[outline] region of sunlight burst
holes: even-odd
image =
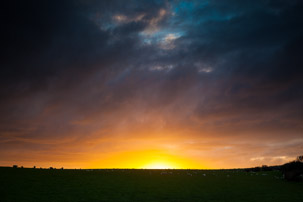
[[[149,164],[148,164],[143,167],[143,168],[148,169],[176,169],[177,167],[178,166],[171,164],[173,163],[161,162],[154,162]]]

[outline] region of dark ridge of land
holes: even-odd
[[[10,168],[0,167],[0,201],[8,202],[19,201],[25,202],[38,201],[56,201],[60,202],[71,201],[71,202],[98,201],[132,202],[141,201],[147,202],[188,201],[198,202],[201,201],[247,201],[251,202],[255,201],[296,202],[302,201],[303,195],[303,182],[290,182],[283,179],[281,172],[277,170],[273,171],[247,172],[242,169],[218,170],[188,170],[166,169],[155,170],[149,169],[70,169],[63,170],[57,169]]]

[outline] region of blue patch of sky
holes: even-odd
[[[220,9],[211,4],[208,0],[204,0],[206,1],[181,1],[174,5],[173,6],[173,11],[175,14],[175,19],[171,19],[172,23],[186,26],[187,25],[195,25],[203,23],[209,21],[226,21],[231,19],[238,15],[238,13],[227,11],[224,12]]]

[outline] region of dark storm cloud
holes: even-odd
[[[131,76],[126,69],[134,66],[134,62],[141,50],[137,50],[138,32],[143,30],[158,14],[160,8],[165,7],[163,3],[155,3],[150,1],[142,2],[136,5],[124,6],[124,3],[117,1],[43,1],[29,1],[25,2],[8,2],[2,7],[5,18],[4,17],[2,56],[1,81],[1,114],[6,115],[1,117],[1,123],[2,133],[15,134],[30,137],[41,136],[45,133],[56,137],[68,132],[82,130],[69,123],[87,116],[91,116],[97,108],[103,113],[113,108],[128,97],[133,95],[137,84],[131,83],[125,85],[125,77]],[[112,18],[118,14],[134,16],[144,12],[144,18],[139,22],[131,22],[115,25]]]
[[[302,76],[302,52],[303,38],[302,1],[213,1],[122,1],[69,0],[65,1],[12,1],[4,3],[1,8],[2,16],[0,91],[0,144],[6,152],[13,144],[28,151],[29,148],[51,150],[59,139],[66,148],[73,148],[72,144],[81,145],[85,140],[113,136],[120,127],[130,131],[145,127],[153,130],[160,126],[167,130],[172,130],[179,126],[194,132],[196,136],[229,137],[237,136],[230,141],[258,138],[269,139],[301,138],[302,126],[303,81]]]
[[[302,116],[298,110],[302,111],[302,94],[300,90],[302,86],[302,61],[301,57],[302,37],[302,2],[279,3],[269,1],[232,3],[210,1],[207,5],[203,4],[200,8],[185,6],[179,10],[181,14],[180,19],[189,17],[187,10],[194,11],[194,16],[190,16],[193,23],[187,22],[183,23],[188,32],[178,43],[183,44],[190,44],[188,50],[182,53],[190,57],[189,64],[197,60],[213,66],[217,84],[212,91],[200,105],[196,113],[203,119],[209,119],[209,116],[216,116],[216,118],[224,121],[228,118],[236,116],[240,118],[254,116],[258,114],[268,114],[275,116],[277,123],[285,119],[284,114],[296,116],[294,125],[297,130],[301,130]],[[265,122],[262,118],[259,122]]]

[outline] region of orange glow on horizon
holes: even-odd
[[[142,168],[146,169],[178,169],[179,167],[169,162],[153,162],[149,164],[148,164]]]
[[[241,168],[257,166],[264,164],[263,161],[269,161],[270,165],[274,165],[276,161],[287,162],[293,159],[292,157],[285,157],[275,156],[271,158],[255,155],[254,158],[241,158],[237,156],[243,147],[240,147],[236,144],[221,140],[214,140],[214,138],[208,138],[208,134],[204,133],[201,137],[196,136],[186,131],[186,138],[175,130],[143,131],[137,132],[124,129],[122,131],[129,131],[124,133],[119,133],[119,131],[114,131],[113,135],[109,137],[102,137],[102,131],[94,133],[87,139],[76,142],[68,147],[55,144],[57,142],[50,142],[56,146],[52,152],[43,153],[30,152],[32,153],[16,153],[19,158],[12,161],[9,159],[2,159],[0,166],[10,166],[15,165],[27,167],[48,168],[50,167],[59,168],[63,167],[67,169],[81,168],[84,169],[211,169],[234,168]],[[229,158],[228,161],[223,158]],[[47,142],[43,140],[42,143]]]
[[[91,165],[90,167],[97,168],[124,168],[147,169],[177,169],[198,168],[207,168],[201,163],[194,162],[184,158],[174,155],[170,154],[166,151],[156,150],[142,150],[140,151],[135,151],[123,152],[117,153]]]

